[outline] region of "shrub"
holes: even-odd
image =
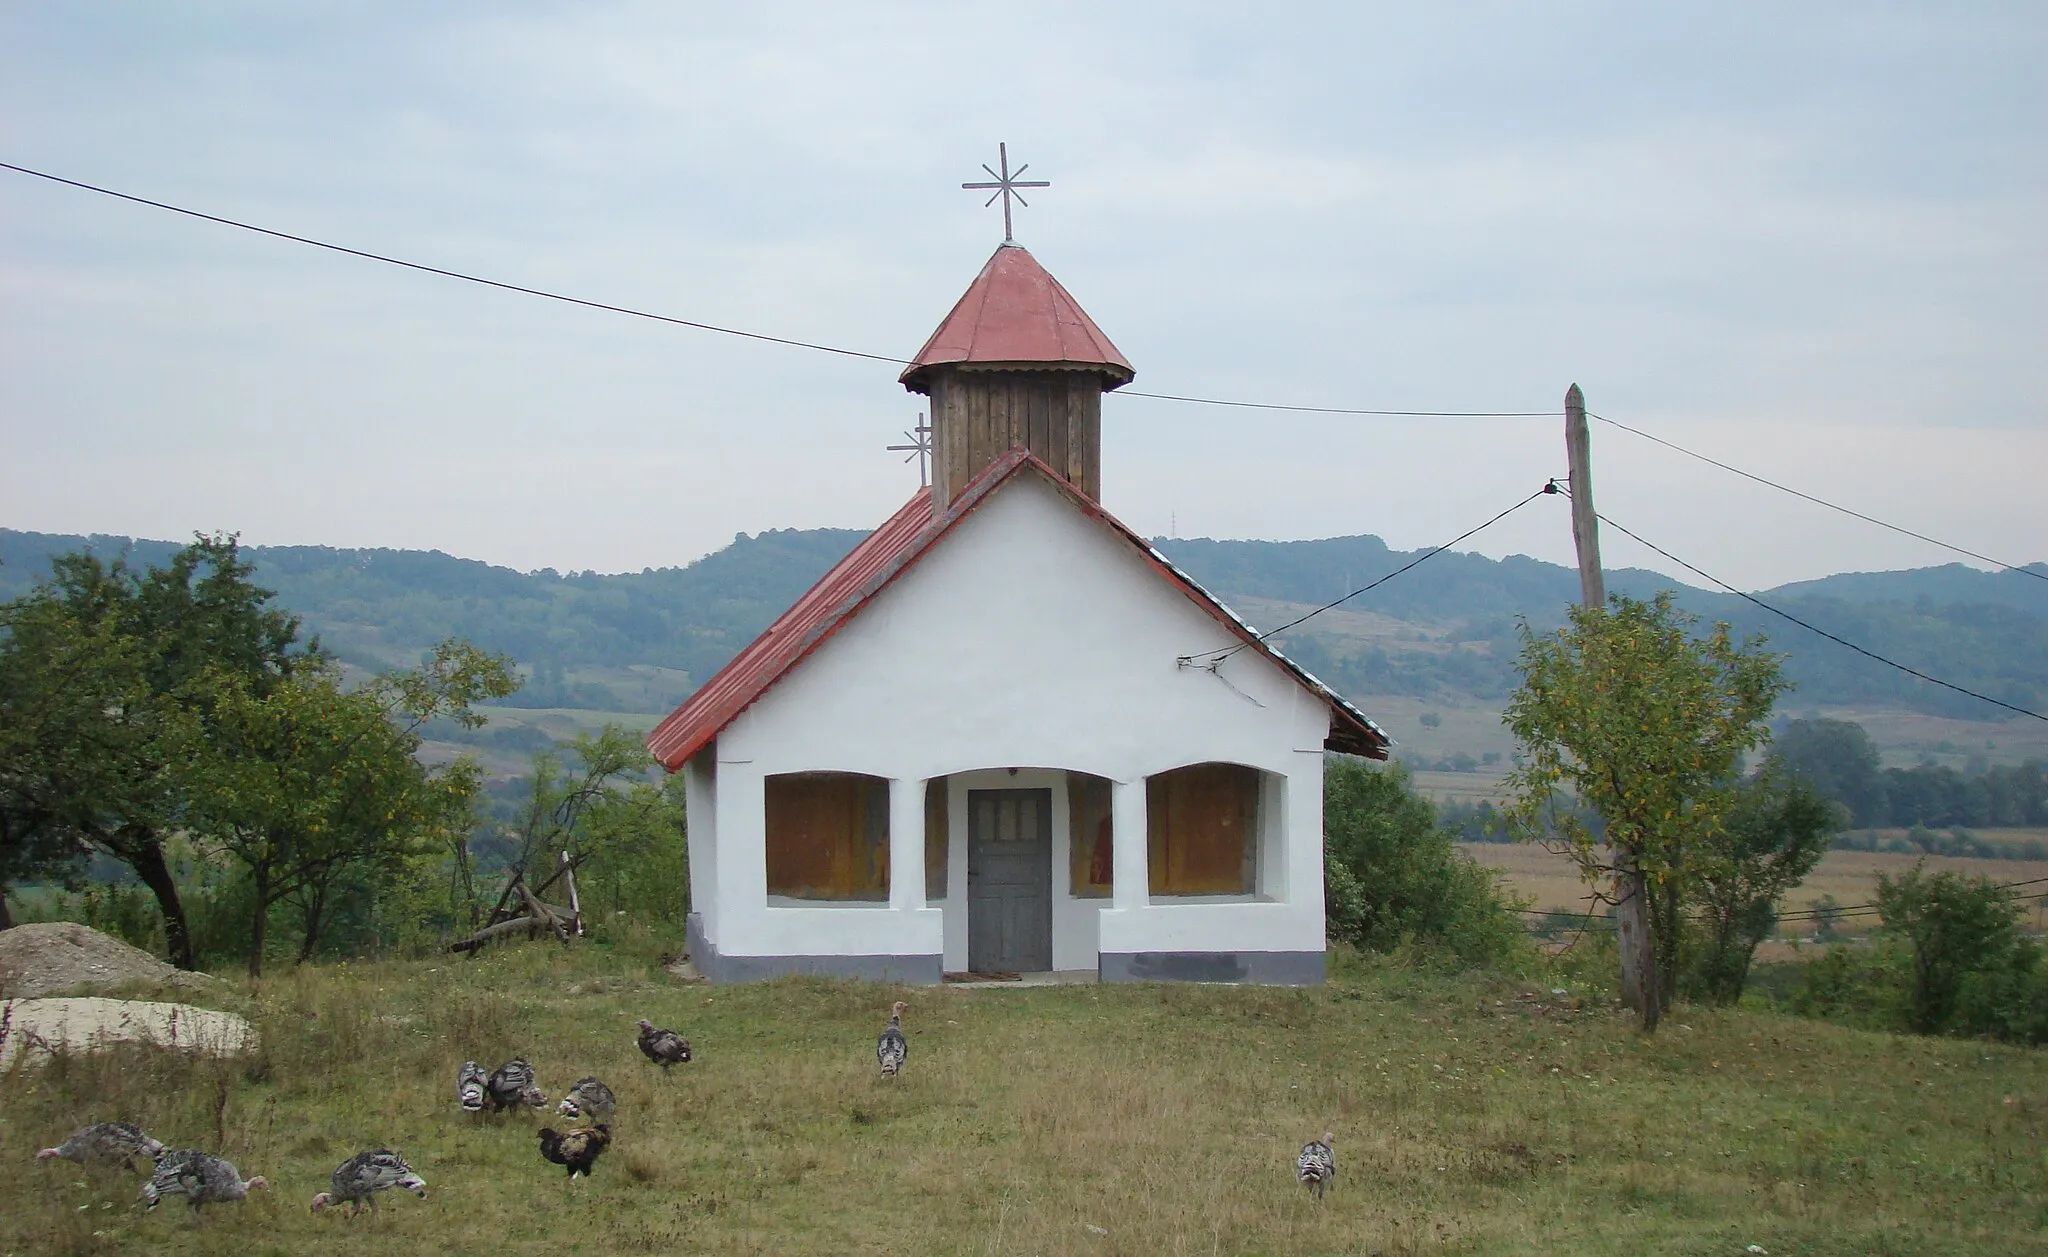
[[[1974,974],[1996,973],[2013,965],[2020,909],[2008,890],[1983,877],[1967,878],[1951,872],[1928,875],[1920,865],[1896,880],[1880,875],[1877,901],[1886,929],[1904,936],[1913,951],[1913,983],[1908,1025],[1918,1033],[1943,1033],[1954,1022],[1966,979]]]
[[[1790,1008],[1800,1015],[1870,1030],[1898,1030],[1906,1024],[1910,984],[1910,958],[1894,939],[1879,937],[1864,945],[1844,943],[1831,946],[1804,968],[1803,981],[1790,993]]]
[[[1325,882],[1327,930],[1331,938],[1371,950],[1389,951],[1410,940],[1437,945],[1467,964],[1503,964],[1528,953],[1528,940],[1519,918],[1521,905],[1505,894],[1494,876],[1457,852],[1452,834],[1437,828],[1433,806],[1414,792],[1408,771],[1396,763],[1377,768],[1355,759],[1331,759],[1325,777]]]
[[[1880,878],[1879,902],[1886,929],[1866,946],[1835,945],[1805,968],[1803,981],[1789,1000],[1794,1012],[1864,1028],[1978,1036],[2036,1045],[2048,1043],[2048,961],[2040,944],[2017,935],[2019,908],[2009,889],[1986,880],[1945,873],[1930,876],[1918,867],[1896,881]]]

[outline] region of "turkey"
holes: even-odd
[[[240,1200],[251,1190],[267,1189],[269,1183],[262,1175],[244,1181],[235,1166],[220,1158],[201,1151],[189,1150],[166,1151],[159,1159],[152,1179],[141,1188],[140,1197],[152,1211],[165,1196],[183,1196],[194,1211],[204,1204]]]
[[[546,1098],[543,1092],[535,1086],[531,1067],[524,1058],[515,1058],[501,1066],[491,1074],[486,1083],[486,1099],[492,1112],[523,1106],[538,1108],[545,1107]]]
[[[570,1118],[588,1117],[600,1122],[608,1122],[614,1112],[616,1105],[614,1094],[608,1086],[594,1076],[585,1076],[577,1081],[568,1094],[558,1105],[559,1112]]]
[[[334,1171],[330,1181],[330,1190],[314,1196],[310,1209],[315,1212],[344,1201],[350,1204],[349,1218],[356,1216],[365,1200],[369,1203],[374,1218],[377,1213],[376,1193],[400,1186],[422,1199],[426,1198],[426,1183],[396,1151],[377,1149],[363,1152],[345,1162]]]
[[[571,1181],[579,1174],[589,1177],[597,1159],[611,1142],[610,1126],[600,1123],[591,1128],[559,1133],[547,1127],[538,1132],[540,1152],[544,1160],[567,1167]]]
[[[110,1122],[91,1125],[79,1130],[58,1146],[39,1150],[36,1155],[38,1160],[61,1158],[80,1163],[118,1163],[132,1172],[138,1158],[154,1163],[164,1152],[164,1146],[132,1124]]]
[[[1297,1160],[1297,1179],[1319,1200],[1334,1180],[1335,1170],[1331,1131],[1326,1130],[1320,1140],[1313,1140],[1304,1145]]]
[[[882,1077],[895,1077],[903,1068],[907,1055],[907,1043],[900,1026],[902,1014],[907,1010],[907,1004],[899,1000],[892,1006],[892,1013],[887,1027],[878,1038],[876,1051]]]
[[[640,1019],[638,1023],[640,1030],[637,1041],[640,1049],[647,1058],[663,1068],[665,1073],[674,1063],[688,1063],[692,1059],[690,1042],[672,1029],[654,1027],[647,1019]]]
[[[474,1114],[481,1112],[485,1109],[488,1077],[475,1060],[464,1061],[459,1071],[457,1088],[460,1107],[464,1112]]]

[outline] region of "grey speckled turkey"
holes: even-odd
[[[58,1146],[39,1150],[36,1155],[38,1160],[61,1158],[80,1163],[117,1163],[132,1171],[137,1160],[153,1163],[164,1153],[164,1146],[132,1124],[108,1121],[81,1128]]]
[[[354,1217],[366,1200],[369,1204],[374,1218],[377,1212],[376,1194],[394,1187],[403,1188],[422,1199],[426,1198],[426,1183],[398,1153],[387,1149],[363,1151],[339,1166],[330,1178],[330,1190],[317,1194],[311,1204],[312,1211],[317,1212],[328,1206],[347,1202],[350,1206],[349,1217]]]
[[[513,1058],[492,1073],[486,1083],[487,1102],[492,1112],[523,1106],[535,1108],[546,1107],[546,1095],[535,1086],[531,1067],[524,1058]]]
[[[672,1029],[654,1027],[647,1019],[640,1019],[637,1042],[640,1049],[647,1058],[661,1066],[665,1073],[674,1063],[688,1063],[692,1059],[691,1046],[688,1040]]]
[[[608,1086],[594,1076],[585,1076],[577,1081],[557,1107],[562,1114],[571,1118],[587,1117],[600,1122],[609,1121],[615,1111],[616,1105],[614,1094]]]
[[[457,1091],[460,1108],[467,1113],[480,1113],[485,1109],[488,1077],[475,1060],[464,1062],[458,1073]]]
[[[579,1174],[589,1177],[599,1155],[610,1145],[611,1137],[609,1126],[601,1123],[592,1128],[559,1133],[545,1127],[538,1132],[540,1153],[545,1160],[567,1167],[569,1179],[573,1180]]]
[[[1304,1145],[1297,1159],[1297,1179],[1320,1200],[1327,1188],[1333,1184],[1335,1173],[1332,1132],[1326,1130],[1320,1140],[1313,1140]]]
[[[236,1167],[223,1159],[201,1151],[187,1150],[166,1151],[159,1160],[153,1178],[141,1188],[140,1197],[152,1211],[163,1198],[169,1196],[183,1197],[194,1211],[204,1204],[241,1200],[252,1190],[268,1189],[268,1181],[260,1175],[247,1180],[242,1179]]]
[[[897,1001],[893,1006],[889,1023],[877,1040],[877,1057],[882,1077],[894,1077],[900,1073],[907,1058],[907,1042],[901,1029],[901,1017],[908,1007],[905,1002]]]

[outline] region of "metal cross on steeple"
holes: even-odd
[[[1050,181],[1024,181],[1019,178],[1028,168],[1028,162],[1013,172],[1008,168],[1006,143],[999,143],[999,171],[983,164],[983,169],[990,175],[993,182],[984,181],[963,183],[962,188],[968,190],[994,190],[985,205],[991,205],[1000,197],[1003,201],[1005,232],[1005,245],[1014,243],[1011,198],[1028,207],[1028,203],[1017,189],[1049,187]]]
[[[931,451],[929,436],[932,430],[923,420],[924,416],[920,415],[918,424],[912,430],[902,433],[907,443],[885,447],[890,451],[908,451],[903,462],[908,463],[913,457],[917,459],[919,466],[921,487],[928,487],[927,458]]]

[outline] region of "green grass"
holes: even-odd
[[[1384,961],[1342,958],[1333,984],[1316,990],[1134,985],[961,992],[801,979],[726,989],[676,984],[647,957],[582,945],[519,945],[472,962],[432,960],[313,968],[229,991],[265,1035],[260,1055],[240,1064],[189,1061],[140,1051],[64,1060],[0,1080],[0,1253],[492,1253],[928,1253],[1740,1253],[1753,1242],[1776,1254],[2040,1252],[2048,1209],[2048,1054],[1977,1043],[1902,1039],[1757,1013],[1682,1009],[1648,1040],[1600,1000],[1502,976],[1444,976]],[[535,1152],[535,1117],[466,1120],[453,1105],[453,1073],[466,1055],[492,1063],[527,1052],[552,1100],[586,1071],[618,1090],[617,1142],[591,1180],[571,1186]],[[190,1219],[180,1205],[139,1213],[134,1176],[29,1160],[79,1123],[117,1117],[136,1120],[171,1144],[214,1147],[276,1190]],[[386,1199],[381,1223],[307,1212],[337,1162],[379,1142],[399,1146],[431,1183],[429,1200]],[[644,1015],[690,1034],[699,1059],[666,1078],[636,1054],[632,1019]],[[1327,1125],[1337,1130],[1339,1181],[1319,1205],[1291,1181],[1293,1153]],[[897,996],[910,1000],[908,1073],[891,1085],[875,1077],[872,1042]]]

